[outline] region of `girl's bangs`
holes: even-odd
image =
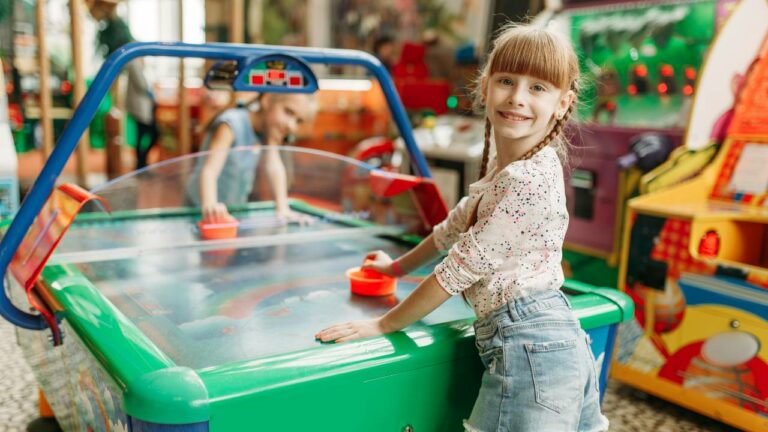
[[[513,32],[510,37],[497,40],[497,46],[490,67],[490,74],[500,72],[533,76],[551,83],[562,89],[567,88],[569,80],[569,63],[565,51],[560,47],[558,42],[544,32],[534,31],[524,32]]]

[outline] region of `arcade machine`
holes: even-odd
[[[550,24],[569,35],[578,52],[585,85],[580,94],[579,124],[570,137],[573,144],[567,191],[570,219],[564,254],[564,266],[570,277],[603,286],[616,286],[623,214],[627,200],[636,194],[639,178],[665,160],[672,149],[680,146],[700,65],[714,33],[724,1],[690,1],[615,2],[605,5],[564,2],[565,8],[556,14]]]
[[[745,27],[762,35],[762,44],[746,75],[724,142],[714,161],[692,180],[630,201],[624,234],[625,238],[620,269],[620,288],[636,301],[635,319],[622,325],[612,373],[613,377],[635,387],[744,430],[768,431],[768,169],[768,104],[764,96],[768,90],[768,34],[765,1],[761,12],[749,14],[756,26],[739,26],[739,41],[743,38]]]
[[[359,275],[355,269],[369,250],[380,249],[399,256],[446,216],[446,209],[415,142],[392,81],[379,62],[366,53],[344,50],[226,44],[134,43],[113,54],[103,66],[12,223],[1,225],[0,262],[5,285],[0,296],[0,313],[17,326],[21,348],[63,429],[79,431],[139,430],[143,431],[306,430],[324,431],[397,430],[441,431],[461,429],[461,419],[468,417],[480,384],[481,366],[473,343],[472,312],[458,297],[450,300],[423,320],[400,332],[342,344],[319,344],[312,335],[332,323],[380,315],[404,297],[431,271],[432,264],[398,281],[395,292],[377,291],[381,275]],[[236,91],[316,92],[318,79],[309,64],[362,65],[380,82],[393,117],[405,141],[416,176],[389,173],[353,159],[318,150],[281,147],[284,158],[323,168],[294,171],[289,192],[292,210],[313,217],[313,224],[283,224],[275,216],[273,201],[263,200],[231,206],[232,221],[212,223],[200,220],[199,209],[184,206],[183,193],[205,153],[168,160],[119,178],[90,192],[71,185],[52,186],[102,98],[125,63],[143,55],[218,59],[206,77],[208,87],[228,86]],[[569,281],[564,287],[583,326],[591,336],[604,391],[607,372],[604,353],[611,352],[617,324],[632,315],[632,304],[626,294]],[[253,146],[229,155],[243,164],[258,159],[264,149]]]
[[[654,192],[682,182],[695,176],[711,161],[726,138],[727,132],[738,96],[744,85],[744,74],[759,51],[762,34],[768,30],[768,5],[762,0],[743,0],[736,4],[720,5],[729,7],[730,13],[720,26],[717,35],[707,52],[705,63],[695,85],[697,89],[691,105],[691,111],[685,131],[684,145],[675,149],[664,163],[649,171],[641,177],[639,188],[641,194]],[[737,44],[738,50],[733,49]]]

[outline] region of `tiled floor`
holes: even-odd
[[[604,404],[604,411],[610,420],[612,432],[684,432],[709,431],[732,431],[736,430],[716,422],[614,382],[609,385]],[[24,431],[27,423],[37,416],[37,391],[33,375],[21,357],[20,351],[16,343],[16,336],[12,325],[0,318],[0,432]]]
[[[37,413],[37,389],[32,372],[22,359],[20,350],[16,343],[16,334],[12,325],[0,317],[0,432],[23,431],[27,422],[34,418]]]
[[[610,381],[602,409],[611,422],[610,432],[700,432],[705,431],[728,432],[739,430],[687,410],[614,381]]]

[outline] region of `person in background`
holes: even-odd
[[[150,85],[143,71],[144,64],[142,59],[137,59],[128,63],[125,67],[128,79],[126,89],[124,105],[126,110],[134,120],[136,127],[135,141],[136,157],[136,169],[144,168],[147,164],[147,157],[150,150],[156,143],[159,133],[155,118],[156,102]],[[88,0],[87,5],[92,17],[100,22],[101,27],[98,32],[98,44],[107,57],[125,44],[135,41],[127,24],[117,14],[117,6],[120,0]]]
[[[373,53],[382,63],[386,67],[387,71],[391,72],[392,68],[398,59],[397,47],[395,41],[392,37],[386,35],[382,35],[375,40],[373,46]]]
[[[426,29],[422,36],[422,41],[425,47],[425,52],[424,61],[428,69],[430,78],[445,79],[451,82],[454,81],[456,72],[455,49],[444,43],[438,32],[434,29]]]
[[[287,194],[287,179],[285,165],[280,157],[279,146],[290,143],[299,126],[312,120],[316,111],[316,101],[314,95],[297,93],[264,93],[244,106],[226,109],[214,116],[206,130],[201,151],[210,151],[207,156],[198,157],[195,169],[186,189],[187,201],[192,205],[199,206],[204,220],[211,222],[222,222],[231,219],[227,206],[246,204],[252,190],[261,151],[256,151],[258,145],[264,145],[264,159],[262,163],[274,197],[277,217],[285,222],[309,223],[310,219],[289,209]]]
[[[133,118],[136,125],[136,139],[135,143],[136,155],[136,170],[146,167],[149,152],[158,140],[159,132],[155,117],[156,101],[151,88],[142,70],[144,65],[141,58],[126,64],[128,80],[125,101],[125,109]]]

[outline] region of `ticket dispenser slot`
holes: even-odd
[[[573,216],[581,219],[592,220],[594,216],[595,199],[596,189],[596,173],[592,171],[581,169],[574,169],[571,176],[570,184],[573,189]]]

